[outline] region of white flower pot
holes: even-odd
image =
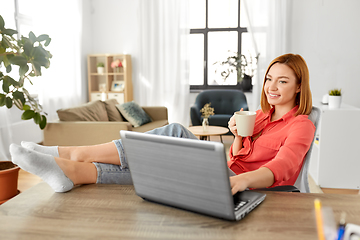
[[[328,105],[330,109],[333,109],[340,108],[341,104],[341,96],[329,96],[328,101]]]
[[[103,74],[104,72],[104,67],[97,67],[97,70],[98,74]]]

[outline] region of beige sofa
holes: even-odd
[[[145,132],[155,128],[164,126],[168,124],[168,115],[166,107],[141,107],[150,117],[152,121],[141,126],[137,127],[133,127],[132,124],[121,117],[123,121],[116,121],[110,117],[117,113],[113,108],[113,112],[109,111],[108,104],[106,108],[102,107],[99,102],[105,103],[99,100],[97,104],[91,103],[75,108],[65,110],[71,110],[76,109],[76,114],[77,114],[85,109],[85,114],[88,119],[84,121],[78,116],[71,118],[76,119],[80,119],[75,121],[62,121],[62,119],[58,109],[58,113],[60,120],[49,122],[44,130],[44,139],[43,144],[47,146],[78,146],[99,144],[108,142],[120,138],[119,130],[124,130],[140,132]],[[98,112],[102,112],[102,116],[99,117]],[[105,114],[103,109],[105,109]]]

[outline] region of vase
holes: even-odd
[[[103,74],[104,72],[104,67],[97,67],[97,70],[98,74]]]
[[[20,168],[16,165],[9,161],[0,161],[0,204],[1,204],[18,194],[20,192],[17,190],[18,184],[18,175]]]
[[[206,132],[208,131],[209,122],[208,118],[205,118],[204,116],[202,123],[203,131]]]
[[[252,88],[252,77],[248,75],[245,74],[240,84],[241,89],[245,92],[247,92],[251,90]]]
[[[328,101],[329,110],[330,109],[335,109],[340,108],[341,104],[341,96],[329,96]]]

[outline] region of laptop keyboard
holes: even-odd
[[[250,202],[248,201],[243,201],[241,200],[235,204],[235,211],[237,211],[248,203]]]

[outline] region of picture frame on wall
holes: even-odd
[[[125,86],[125,82],[123,81],[113,81],[111,87],[111,91],[115,91],[118,92],[123,91]]]

